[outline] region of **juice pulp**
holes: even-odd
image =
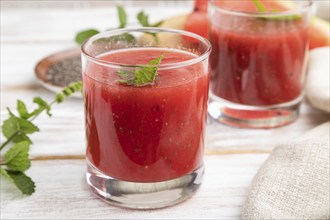
[[[152,182],[170,180],[184,175],[198,168],[203,162],[203,149],[207,107],[209,74],[203,63],[173,69],[159,70],[159,76],[154,84],[138,87],[125,85],[118,82],[119,77],[116,69],[89,62],[83,74],[87,144],[87,159],[92,165],[104,174],[120,180],[136,182]],[[146,64],[151,60],[165,54],[161,64],[174,63],[192,59],[195,55],[174,50],[146,49],[128,49],[100,56],[100,60],[134,65],[139,64]]]
[[[223,99],[236,103],[247,105],[264,106],[284,103],[295,100],[302,94],[308,45],[308,28],[303,19],[291,20],[270,20],[234,15],[224,14],[222,15],[215,15],[212,19],[210,26],[210,39],[213,48],[210,60],[211,64],[211,90],[213,94]],[[219,1],[219,6],[228,9],[249,12],[256,12],[256,8],[251,1]],[[281,5],[276,5],[276,2],[270,1],[262,1],[266,8],[284,11],[287,10]]]

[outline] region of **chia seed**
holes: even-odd
[[[78,56],[76,56],[64,59],[51,65],[47,72],[48,82],[56,86],[63,87],[67,86],[71,83],[82,80],[81,59],[79,54]]]

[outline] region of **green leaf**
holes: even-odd
[[[275,21],[292,21],[301,19],[301,16],[299,15],[286,15],[282,16],[272,16],[262,17],[260,18],[264,20]]]
[[[22,172],[26,170],[30,167],[30,162],[28,153],[30,144],[28,141],[24,141],[19,143],[18,143],[12,147],[7,151],[3,157],[4,158],[4,162],[9,169],[13,171],[22,171]]]
[[[18,143],[24,141],[28,141],[29,143],[33,143],[32,142],[29,137],[25,134],[24,133],[20,133],[14,136],[16,137],[13,138],[13,142]]]
[[[32,114],[34,115],[38,114],[44,110],[46,110],[47,115],[51,116],[50,109],[51,111],[51,107],[50,106],[46,101],[39,97],[35,97],[33,100],[33,102],[37,104],[39,108],[35,110]]]
[[[142,11],[137,14],[137,18],[140,24],[144,27],[150,27],[148,19],[148,15],[147,15]]]
[[[160,21],[154,24],[150,24],[149,22],[149,18],[147,14],[146,14],[142,11],[137,14],[137,18],[140,24],[144,27],[159,27],[163,22],[164,21]]]
[[[123,28],[126,27],[127,21],[127,13],[125,11],[123,6],[117,6],[117,8],[118,18],[120,23],[119,28]]]
[[[19,121],[18,123],[17,117],[13,116],[11,116],[11,117],[3,122],[2,128],[2,132],[5,137],[8,138],[14,134],[16,132],[20,130]]]
[[[118,82],[130,85],[134,84],[135,72],[131,71],[123,70],[118,70],[117,72],[120,78],[122,79],[118,81]]]
[[[148,65],[151,65],[158,66],[163,58],[164,58],[164,55],[161,55],[161,56],[157,58],[150,61],[149,61]],[[147,67],[149,66],[144,66]]]
[[[12,180],[12,181],[16,186],[23,194],[30,195],[35,192],[35,184],[30,177],[29,177],[22,172],[18,171],[16,171],[6,170],[7,174],[9,175]]]
[[[139,85],[142,85],[148,84],[154,82],[158,74],[158,66],[163,58],[164,57],[162,54],[161,56],[153,60],[149,61],[148,65],[140,67],[142,68],[140,69],[135,70],[135,80],[134,78],[135,84]]]
[[[126,85],[142,86],[150,84],[154,82],[158,74],[158,66],[163,58],[164,56],[165,55],[161,55],[161,56],[148,62],[148,64],[143,66],[138,67],[133,73],[130,71],[121,70],[117,71],[117,72],[121,78],[122,79],[118,81],[121,83],[128,84]]]
[[[115,35],[110,37],[104,38],[103,38],[96,40],[96,42],[101,43],[120,43],[125,42],[129,44],[135,44],[137,41],[133,35],[128,33],[122,33],[124,34]]]
[[[266,16],[260,17],[260,19],[274,21],[291,21],[300,19],[302,17],[299,15],[284,15],[282,16]],[[252,0],[256,7],[260,13],[263,13],[267,12],[266,7],[259,1],[261,0]],[[271,12],[275,13],[279,12],[278,10],[272,9]]]
[[[22,118],[26,119],[30,117],[30,116],[26,107],[25,103],[20,100],[17,100],[17,110],[21,118]]]
[[[23,141],[27,141],[31,143],[32,143],[30,139],[28,138],[26,134],[31,134],[38,131],[40,129],[31,122],[25,119],[19,118],[13,116],[3,122],[2,129],[3,135],[7,138],[11,137],[14,133],[18,132],[12,140],[16,143]]]
[[[258,0],[252,0],[259,12],[263,13],[267,11],[264,5]]]
[[[114,42],[123,41],[128,43],[132,43],[136,42],[136,41],[135,37],[131,34],[127,33],[123,33],[123,34],[113,36],[109,38],[109,41]]]
[[[8,107],[7,108],[8,112],[10,116],[16,117]]]
[[[158,27],[162,25],[164,21],[162,20],[152,25],[152,27]]]
[[[117,72],[121,78],[125,79],[134,78],[134,72],[131,71],[119,70]]]
[[[92,29],[87,29],[89,30],[85,30],[80,32],[76,35],[75,40],[78,44],[82,44],[83,42],[94,35],[98,34],[99,32],[98,30]]]
[[[21,132],[25,133],[26,134],[31,134],[35,132],[39,131],[39,128],[30,121],[26,120],[27,119],[17,118],[17,122],[18,121]]]
[[[0,167],[0,174],[6,178],[11,182],[14,183],[13,179],[8,175],[7,171],[3,169]]]

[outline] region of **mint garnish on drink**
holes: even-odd
[[[262,17],[260,18],[266,20],[283,21],[291,21],[300,19],[302,17],[299,15],[285,15],[281,16],[268,16]],[[267,13],[266,7],[264,6],[260,0],[252,0],[252,1],[260,13]],[[275,10],[271,10],[271,12],[277,13],[279,11]]]
[[[149,61],[147,65],[138,66],[134,71],[129,70],[118,70],[117,72],[121,79],[117,82],[122,83],[127,85],[138,86],[143,86],[152,84],[156,79],[158,75],[158,67],[160,63],[164,57],[164,55],[162,55],[157,58],[150,61]]]

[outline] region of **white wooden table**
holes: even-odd
[[[302,105],[300,118],[294,123],[286,127],[269,130],[252,130],[231,128],[214,122],[207,126],[205,161],[206,167],[206,173],[203,185],[195,196],[186,202],[169,208],[149,211],[127,210],[110,206],[99,200],[91,194],[85,181],[85,168],[84,155],[85,143],[83,119],[83,103],[81,99],[71,99],[53,109],[53,118],[48,118],[45,114],[34,121],[39,125],[41,132],[33,135],[30,155],[33,160],[32,167],[26,172],[36,183],[36,192],[31,196],[22,196],[18,190],[1,177],[1,219],[207,219],[239,219],[242,206],[246,197],[249,185],[254,176],[273,148],[279,143],[296,137],[308,130],[328,120],[330,116],[309,106],[306,102]],[[1,7],[1,122],[8,116],[6,107],[15,108],[17,98],[32,105],[32,97],[39,96],[51,101],[54,94],[40,86],[36,80],[34,73],[34,66],[41,59],[47,55],[66,49],[76,47],[73,39],[76,32],[88,28],[93,27],[103,30],[117,25],[116,12],[113,7],[73,8],[58,8],[54,7],[42,8],[11,8]],[[186,7],[182,4],[177,6],[155,7],[147,7],[131,6],[127,8],[133,22],[135,14],[143,8],[154,21],[173,15],[189,12],[192,7]]]

